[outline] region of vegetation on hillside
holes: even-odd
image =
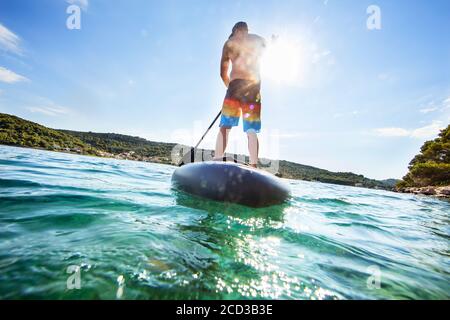
[[[442,186],[446,186],[450,185],[450,124],[446,129],[442,130],[439,135],[435,140],[425,142],[421,148],[420,153],[413,158],[409,165],[409,171],[397,185],[398,189],[409,187]]]
[[[350,172],[333,172],[326,170],[287,161],[280,161],[280,166],[279,170],[282,176],[287,178],[311,181],[317,181],[325,183],[353,186],[358,186],[372,188],[390,189],[394,185],[389,181],[380,181],[366,178],[362,175],[358,175]]]
[[[0,144],[27,147],[40,148],[48,150],[74,152],[82,154],[93,155],[97,155],[98,151],[90,145],[85,143],[76,137],[56,130],[50,129],[44,126],[10,115],[0,113]]]
[[[61,132],[75,137],[97,149],[115,155],[125,154],[129,155],[131,153],[130,157],[136,160],[146,160],[169,164],[171,163],[170,156],[175,144],[171,143],[165,143],[150,141],[143,138],[113,133],[103,133],[83,132],[63,130],[58,130]]]
[[[82,154],[102,156],[170,164],[172,150],[176,144],[149,141],[143,138],[111,133],[99,133],[49,129],[41,125],[21,119],[17,117],[5,114],[0,114],[0,144],[26,147],[41,148],[50,150],[74,152]],[[303,180],[373,188],[391,189],[395,180],[381,181],[369,179],[363,176],[352,173],[331,172],[326,170],[287,161],[280,161],[279,172],[282,177]],[[206,153],[211,153],[211,150],[206,150]]]

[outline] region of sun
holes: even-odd
[[[261,60],[261,73],[263,78],[282,84],[294,84],[300,80],[302,63],[302,55],[301,48],[298,42],[289,39],[285,37],[281,38],[282,37],[269,41],[266,50]]]

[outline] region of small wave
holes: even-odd
[[[0,206],[2,211],[15,210],[21,210],[28,207],[33,204],[35,210],[42,208],[48,209],[52,207],[87,208],[98,208],[107,211],[107,210],[120,211],[122,210],[127,211],[141,210],[147,206],[128,201],[82,194],[51,193],[53,194],[37,195],[9,196],[0,197]]]
[[[349,227],[347,228],[358,227],[363,228],[366,230],[374,230],[379,231],[382,233],[388,234],[392,234],[391,232],[384,228],[377,226],[373,223],[365,223],[359,222],[353,221],[355,222],[334,222],[330,224],[342,227]]]
[[[306,198],[298,197],[298,201],[300,202],[317,204],[329,206],[347,206],[358,205],[360,204],[355,204],[348,201],[336,198]]]
[[[20,224],[22,228],[25,228],[29,230],[36,231],[46,230],[53,229],[68,229],[81,228],[86,227],[96,222],[98,222],[107,214],[79,213],[68,213],[64,214],[56,214],[36,215],[31,217],[17,218],[12,218],[2,219],[3,222],[10,223],[15,223]]]
[[[39,183],[25,180],[4,179],[3,179],[0,179],[0,188],[29,188],[27,187],[33,188],[37,187],[41,187],[43,186]]]

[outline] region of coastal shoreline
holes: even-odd
[[[408,193],[418,195],[422,195],[436,197],[440,199],[449,199],[450,201],[450,186],[426,186],[424,187],[409,187],[401,188],[397,190],[393,190],[396,192],[403,193]]]
[[[86,156],[91,157],[112,159],[119,160],[135,161],[152,163],[170,165],[175,166],[175,164],[171,163],[169,159],[160,157],[152,157],[134,156],[134,152],[129,152],[117,154],[107,153],[109,152],[101,151],[97,152],[97,154],[84,153],[76,150],[54,149],[49,149],[37,147],[32,147],[28,146],[7,144],[0,143],[0,146],[28,149],[59,153],[73,155]]]
[[[169,159],[157,157],[144,157],[135,155],[133,151],[119,154],[114,154],[102,151],[98,154],[88,154],[80,152],[76,150],[49,150],[44,148],[15,145],[0,144],[2,146],[13,147],[46,151],[68,154],[110,159],[130,161],[134,161],[152,163],[174,166],[177,164],[171,163]],[[385,190],[398,193],[402,193],[435,197],[436,198],[450,200],[450,186],[427,186],[425,187],[411,187],[399,188],[391,190]],[[292,178],[294,180],[307,181],[309,180],[305,180]],[[352,187],[358,187],[357,185]]]
[[[189,150],[191,147],[174,143],[150,141],[140,137],[113,133],[107,133],[85,132],[50,128],[12,115],[0,113],[0,144],[12,146],[26,147],[68,153],[90,155],[125,160],[141,161],[166,164],[176,164],[178,159],[172,159],[173,155],[180,160],[183,155],[181,150],[174,154],[174,147]],[[278,171],[280,177],[297,180],[314,181],[326,183],[392,191],[399,180],[395,179],[376,180],[368,178],[363,175],[350,172],[335,172],[286,160],[280,160],[264,159],[261,164],[261,169],[265,169],[265,164],[277,161]],[[202,153],[201,158],[212,153],[212,150],[203,149],[197,151]],[[245,157],[242,155],[235,155],[239,157]],[[230,153],[231,157],[236,156]]]
[[[182,157],[185,150],[191,150],[189,146],[183,145],[181,150],[179,145],[175,143],[150,141],[140,137],[114,133],[103,133],[75,131],[71,130],[53,129],[12,115],[0,113],[0,144],[10,146],[21,147],[72,154],[85,155],[106,158],[172,165],[176,165]],[[419,194],[443,198],[450,198],[450,192],[445,187],[441,189],[437,186],[450,186],[450,162],[445,157],[441,159],[442,155],[446,154],[447,139],[450,127],[441,132],[438,138],[433,141],[426,142],[420,154],[411,161],[408,174],[402,180],[396,179],[377,180],[368,178],[363,175],[350,172],[335,172],[285,160],[261,159],[260,170],[270,169],[264,164],[276,162],[277,176],[288,179],[317,182],[398,192],[403,193]],[[209,158],[214,150],[198,149],[199,159]],[[246,157],[242,155],[228,154],[231,156]],[[274,173],[271,165],[270,173]]]

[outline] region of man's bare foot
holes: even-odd
[[[250,166],[256,169],[257,169],[257,164],[249,164]]]

